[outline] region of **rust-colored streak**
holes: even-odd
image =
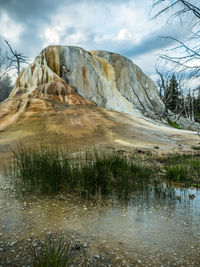
[[[140,73],[138,69],[136,69],[136,75],[138,80],[140,80]]]
[[[15,87],[17,88],[21,86],[20,80],[23,72],[23,70],[19,75],[16,82],[16,86]]]
[[[47,94],[56,94],[57,90],[57,86],[56,82],[51,82],[48,87],[47,90]]]
[[[90,54],[93,65],[96,67],[96,66],[93,55],[91,52],[87,52]]]
[[[87,83],[87,72],[86,67],[82,67],[82,71],[83,83],[85,86]]]
[[[32,65],[31,68],[31,74],[32,76],[35,69],[35,65]]]
[[[47,84],[49,80],[49,76],[47,70],[46,72],[46,82]]]
[[[101,60],[101,65],[105,74],[108,79],[109,79],[109,72],[108,67],[108,63],[103,60]]]
[[[61,53],[61,46],[49,46],[45,51],[45,55],[47,63],[47,64],[51,69],[54,72],[60,77],[62,76],[62,70],[60,61]]]

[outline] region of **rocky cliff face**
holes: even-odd
[[[85,105],[94,103],[98,106],[132,115],[141,116],[143,115],[152,117],[161,116],[164,111],[164,106],[158,95],[156,87],[153,81],[142,72],[141,69],[134,64],[128,59],[117,54],[103,51],[87,51],[81,48],[72,46],[49,46],[43,50],[33,63],[23,70],[17,80],[15,87],[8,99],[20,98],[24,99],[28,97],[41,98],[49,100],[53,100],[71,105],[76,105],[81,104]]]

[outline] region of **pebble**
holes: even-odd
[[[17,242],[18,241],[14,241],[10,243],[10,247],[14,246]]]
[[[100,258],[99,254],[97,254],[93,257],[97,260],[101,259]]]

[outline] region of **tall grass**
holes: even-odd
[[[51,150],[44,147],[40,147],[36,149],[22,146],[14,150],[14,160],[12,168],[12,174],[20,187],[27,190],[40,193],[55,193],[59,191],[73,191],[78,192],[84,195],[93,195],[97,194],[106,195],[112,193],[121,194],[125,196],[132,191],[136,183],[142,183],[151,179],[153,175],[153,170],[149,167],[141,166],[137,161],[129,159],[128,157],[121,157],[115,154],[110,154],[98,153],[94,150],[93,153],[86,152],[81,156],[78,154],[72,158],[69,152],[64,152],[60,150],[56,149]]]
[[[49,238],[43,245],[41,242],[41,247],[39,251],[38,252],[37,248],[33,248],[33,266],[36,267],[63,267],[70,266],[70,256],[69,258],[70,243],[69,241],[65,242],[64,241],[64,240],[60,238],[56,242],[53,238]]]
[[[169,157],[166,160],[164,168],[165,170],[165,178],[172,181],[175,181],[183,183],[190,183],[192,182],[193,184],[200,183],[200,161],[199,156],[198,154],[191,156],[193,155],[185,154],[174,154]]]

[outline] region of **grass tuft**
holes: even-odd
[[[41,244],[41,248],[38,252],[37,248],[33,248],[33,266],[36,267],[63,267],[70,266],[69,263],[69,257],[70,243],[69,241],[65,242],[64,242],[62,238],[58,238],[60,239],[56,241],[54,239],[50,238],[43,244]]]
[[[194,155],[186,154],[180,154],[176,153],[162,160],[163,165],[164,163],[164,168],[165,178],[171,181],[174,181],[183,183],[187,183],[195,185],[195,184],[199,184],[200,164],[199,154]]]
[[[169,180],[180,182],[187,181],[189,180],[189,176],[187,167],[186,167],[183,165],[175,165],[173,166],[166,166],[166,178]]]

